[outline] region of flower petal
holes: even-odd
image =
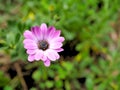
[[[55,51],[51,49],[49,49],[45,51],[46,56],[52,61],[56,61],[55,60],[60,58],[59,54]]]
[[[59,49],[55,49],[56,52],[60,52],[65,50],[61,48],[60,48]]]
[[[43,51],[42,50],[38,50],[35,55],[35,59],[38,60],[40,60],[43,56]]]
[[[44,22],[43,24],[41,24],[40,28],[41,32],[43,35],[43,39],[46,39],[47,35],[47,26]]]
[[[61,48],[63,44],[59,42],[55,42],[57,43],[50,43],[50,47],[48,48],[53,49],[57,49]]]
[[[30,39],[35,40],[36,39],[32,33],[31,31],[27,30],[24,32],[24,36],[26,39]]]
[[[35,58],[37,61],[40,60],[44,61],[48,58],[47,57],[44,53],[45,52],[41,50],[37,50],[39,51],[36,51]]]
[[[25,44],[35,43],[34,40],[28,39],[26,39],[22,42]]]
[[[26,49],[37,49],[38,48],[37,44],[33,43],[29,44],[25,44],[24,47]]]
[[[32,62],[33,60],[34,62],[34,55],[29,55],[28,57],[28,61]]]
[[[46,60],[45,62],[44,60],[44,65],[47,67],[51,66],[50,65],[50,60]]]
[[[27,54],[35,54],[36,52],[36,50],[32,49],[34,50],[29,49],[25,52],[27,52]]]
[[[53,38],[53,35],[56,29],[54,28],[56,27],[50,26],[48,29],[48,38]]]
[[[61,31],[60,30],[56,30],[54,33],[53,37],[59,37],[61,33]]]
[[[47,25],[44,23],[42,23],[40,28],[41,28],[42,31],[47,31]]]
[[[43,35],[41,31],[40,32],[40,27],[39,26],[35,26],[31,28],[32,33],[36,36],[38,40],[42,40],[43,39]]]
[[[45,55],[45,51],[41,59],[41,60],[45,61],[47,58],[47,56]]]
[[[52,43],[61,42],[61,43],[65,40],[64,37],[59,37],[52,39],[50,42]]]

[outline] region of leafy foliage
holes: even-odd
[[[23,76],[29,90],[59,90],[65,89],[66,90],[83,90],[81,89],[88,90],[120,90],[120,74],[119,70],[120,66],[120,58],[119,60],[120,52],[120,39],[118,31],[120,27],[115,25],[120,24],[119,20],[120,0],[61,0],[0,0],[0,15],[1,13],[0,22],[0,89],[9,90],[15,90],[13,89],[21,90],[22,87],[21,80],[16,72],[18,71],[14,67],[14,63],[18,62],[20,66]],[[23,33],[26,29],[30,29],[30,27],[35,25],[39,25],[44,22],[50,25],[54,25],[58,29],[62,30],[62,34],[66,40],[63,47],[65,52],[60,53],[61,57],[57,62],[53,62],[49,68],[44,67],[40,61],[38,62],[29,63],[27,60],[27,56],[24,48],[23,47]],[[7,69],[2,69],[4,67]]]

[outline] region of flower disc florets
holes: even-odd
[[[38,41],[38,48],[43,50],[43,51],[47,49],[48,49],[49,45],[47,41],[43,40],[42,41]]]

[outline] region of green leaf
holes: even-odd
[[[59,88],[63,87],[63,81],[62,80],[59,80],[55,81],[55,85],[58,89]]]
[[[8,86],[5,86],[3,90],[14,90],[12,87],[7,85]]]
[[[20,34],[18,32],[15,37],[15,43],[19,43],[18,42],[20,38]]]
[[[93,65],[90,67],[91,69],[94,73],[99,75],[102,74],[102,73],[99,67],[95,65]]]
[[[94,84],[94,80],[92,78],[88,77],[85,84],[87,89],[88,90],[95,90],[93,88]]]
[[[38,70],[37,70],[33,72],[32,77],[35,81],[39,81],[41,77],[41,72]]]
[[[67,79],[65,82],[65,89],[67,90],[71,90],[71,86],[69,81]]]
[[[8,85],[8,83],[10,80],[11,79],[4,75],[4,74],[1,70],[0,72],[0,86],[5,86],[7,83]]]
[[[43,90],[45,90],[45,86],[46,86],[44,82],[40,82],[42,83],[39,83],[39,87]]]
[[[72,71],[74,67],[73,63],[71,62],[63,62],[62,65],[67,71]]]
[[[45,84],[47,88],[52,88],[54,84],[54,82],[52,81],[46,81]]]
[[[103,82],[98,86],[97,90],[105,90],[107,86],[108,87],[107,83],[105,82],[107,81],[105,81]]]
[[[31,88],[29,89],[31,90],[37,90],[37,88],[33,87]]]
[[[65,71],[64,69],[60,67],[58,70],[58,75],[60,79],[65,79],[67,75],[66,69]]]

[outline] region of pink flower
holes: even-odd
[[[61,43],[64,41],[64,37],[62,37],[60,36],[61,32],[60,30],[56,30],[55,27],[52,26],[48,27],[47,26],[44,22],[43,24],[40,25],[42,26],[36,26],[32,27],[30,31],[28,30],[27,29],[24,33],[24,36],[25,38],[23,42],[24,44],[24,48],[28,50],[26,51],[28,55],[28,61],[30,61],[31,62],[36,60],[37,61],[41,60],[43,61],[45,66],[50,66],[50,62],[53,61],[54,61],[60,58],[59,54],[57,53],[63,51],[63,49],[61,48],[63,44]]]

